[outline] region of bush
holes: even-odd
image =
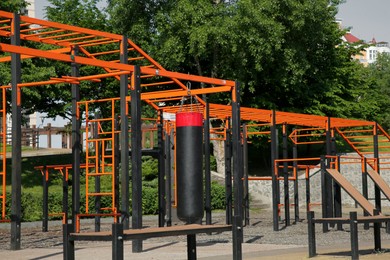
[[[224,209],[226,208],[226,204],[225,197],[226,199],[225,192],[225,187],[221,185],[216,182],[212,182],[211,185],[211,207],[213,210],[216,209]]]

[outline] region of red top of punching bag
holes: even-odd
[[[203,126],[203,114],[198,112],[180,112],[176,114],[176,127],[195,126]]]

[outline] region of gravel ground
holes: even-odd
[[[307,221],[304,219],[297,223],[291,222],[291,226],[285,227],[283,222],[280,222],[280,231],[273,231],[272,216],[272,211],[268,210],[257,210],[251,212],[250,225],[244,228],[244,243],[257,244],[269,244],[284,245],[307,246]],[[51,221],[49,224],[49,232],[41,232],[41,222],[22,223],[22,248],[45,248],[62,247],[62,229],[60,221]],[[349,228],[346,224],[343,231],[332,230],[327,233],[322,233],[322,225],[316,225],[316,237],[318,246],[326,246],[339,245],[343,244],[349,246],[350,238]],[[204,234],[197,235],[197,241],[199,244],[204,243],[232,243],[232,238],[231,233],[225,232],[223,233],[210,235]],[[10,241],[10,223],[2,223],[0,226],[0,250],[5,250],[9,249]],[[359,243],[373,243],[373,229],[368,230],[364,230],[362,225],[359,225]],[[186,241],[186,236],[179,237],[150,238],[147,242],[171,242]],[[144,216],[143,221],[145,227],[157,225],[157,216]],[[223,224],[225,220],[223,212],[213,213],[213,223],[219,223]],[[83,231],[92,231],[93,227],[93,220],[84,220],[81,225]],[[111,221],[107,219],[102,221],[102,230],[109,230]],[[385,228],[382,228],[382,241],[390,240],[390,235],[385,232]],[[85,243],[94,243],[92,242],[82,242]],[[301,215],[304,215],[303,209]],[[318,217],[321,214],[317,213]]]

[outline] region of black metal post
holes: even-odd
[[[120,161],[121,157],[120,148],[120,137],[119,139],[120,133],[119,135],[120,129],[119,118],[117,114],[115,117],[115,130],[117,131],[114,135],[114,145],[113,149],[114,153],[114,198],[115,202],[114,205],[117,210],[119,210],[120,209],[119,204],[119,194],[120,188],[119,190],[120,176]],[[118,217],[115,218],[118,220]]]
[[[102,151],[102,141],[98,141],[97,143],[96,141],[95,153],[97,154],[96,163],[96,172],[103,172],[102,165]],[[95,196],[94,201],[95,213],[100,213],[101,204],[101,200],[100,196]],[[101,180],[100,176],[95,176],[94,181],[95,181],[95,185],[94,190],[95,188],[95,193],[100,193],[101,189]],[[100,232],[101,220],[100,216],[95,216],[95,232]],[[98,124],[96,121],[94,129],[94,138],[98,140]],[[100,117],[101,117],[99,113],[96,114],[96,119],[100,119]],[[111,126],[114,127],[116,126]]]
[[[350,212],[350,227],[351,245],[351,258],[355,260],[355,259],[359,259],[358,234],[358,233],[357,212]]]
[[[284,161],[283,166],[284,186],[284,196],[285,216],[285,225],[288,226],[290,225],[290,209],[289,186],[289,182],[288,177],[289,179],[288,167],[288,163]],[[287,131],[285,123],[283,126],[282,138],[283,140],[283,159],[287,159],[288,158],[288,154]]]
[[[123,225],[119,223],[116,223],[112,224],[112,259],[115,260],[123,260],[124,258],[124,250],[123,231]]]
[[[48,170],[46,166],[46,164],[43,169],[43,173],[42,177],[43,183],[43,200],[42,204],[43,208],[43,213],[42,228],[42,232],[47,232],[48,230],[48,220],[49,216],[48,207],[48,193],[49,181]]]
[[[142,228],[142,150],[141,111],[141,97],[140,74],[140,68],[137,64],[134,68],[133,80],[131,88],[131,145],[132,153],[131,157],[132,167],[132,228],[137,229]],[[132,252],[142,252],[142,240],[133,240],[132,247]]]
[[[378,174],[380,175],[380,162],[379,153],[378,134],[378,128],[377,123],[375,123],[374,130],[374,137],[373,135],[374,143],[374,157],[376,160],[376,169]],[[375,187],[375,206],[380,212],[381,210],[381,193],[380,189],[376,184]]]
[[[129,229],[130,226],[129,221],[129,211],[130,213],[129,204],[130,193],[129,190],[129,134],[128,115],[127,111],[129,106],[126,100],[128,93],[128,75],[120,75],[120,118],[121,122],[120,127],[121,131],[120,136],[121,158],[121,211],[120,209],[124,229]],[[121,63],[128,63],[128,58],[127,51],[128,47],[127,43],[128,41],[126,36],[123,36],[122,39],[120,59]]]
[[[374,250],[378,252],[382,250],[381,243],[381,223],[379,222],[374,222]],[[376,216],[380,214],[380,211],[377,209],[375,209],[374,212],[374,216]]]
[[[317,255],[316,250],[316,245],[315,228],[315,224],[313,220],[314,218],[314,213],[313,211],[309,211],[308,213],[307,211],[308,229],[308,238],[309,254],[309,258],[313,257]]]
[[[197,259],[196,244],[196,234],[191,234],[187,235],[187,259],[190,260],[195,260]]]
[[[341,189],[340,185],[336,182],[334,180],[333,184],[334,194],[334,202],[333,200],[334,206],[334,216],[337,217],[342,217],[342,208],[341,193]],[[340,169],[341,164],[340,160],[340,156],[337,156],[337,169]],[[342,223],[337,223],[337,230],[342,230]]]
[[[172,136],[169,130],[165,134],[165,176],[166,204],[166,222],[167,226],[171,226],[172,222],[172,210],[171,203],[172,205],[171,196],[171,169],[172,171],[171,162],[171,136]]]
[[[328,191],[325,185],[327,178],[325,156],[322,155],[320,165],[321,163],[321,189],[322,209],[322,217],[324,218],[328,217],[328,211],[327,202]],[[323,232],[327,232],[329,230],[328,227],[328,223],[323,222]]]
[[[64,214],[64,223],[67,224],[68,224],[68,173],[66,167],[64,166],[62,170],[63,176],[62,175],[63,181],[63,197],[62,206],[62,210]]]
[[[12,101],[12,179],[11,210],[11,250],[19,250],[21,243],[21,176],[22,170],[21,161],[21,118],[21,89],[17,86],[21,81],[21,59],[20,54],[11,53],[11,79]],[[11,36],[11,45],[20,46],[20,17],[17,13],[13,13],[13,33]]]
[[[232,195],[233,197],[232,188],[232,178],[231,159],[232,155],[231,138],[231,132],[229,124],[229,120],[227,120],[226,131],[226,139],[224,144],[225,164],[225,186],[226,208],[226,224],[232,224]]]
[[[368,198],[368,185],[367,168],[367,158],[365,157],[363,157],[362,170],[362,194],[367,200]],[[364,223],[364,229],[367,230],[369,229],[369,223]],[[364,216],[368,216],[369,214],[365,211],[363,211]]]
[[[326,217],[333,217],[334,215],[334,208],[333,201],[334,203],[333,183],[333,179],[327,174],[325,174],[325,179],[324,186],[327,191],[325,195],[326,195],[326,208],[327,206],[326,213]],[[326,155],[332,155],[332,150],[331,129],[331,119],[329,116],[327,121],[326,136]],[[326,168],[330,168],[330,164],[333,159],[329,158],[326,158]]]
[[[165,224],[166,205],[165,194],[165,184],[164,163],[164,150],[163,129],[163,115],[161,111],[159,111],[159,117],[160,121],[157,125],[158,133],[157,131],[158,137],[158,194],[159,198],[158,200],[158,204],[159,212],[158,210],[159,222],[159,227],[163,227]]]
[[[278,215],[279,207],[279,182],[277,176],[276,177],[275,161],[278,157],[277,152],[277,147],[278,143],[277,139],[276,118],[276,113],[273,109],[272,113],[271,124],[271,155],[272,187],[272,194],[273,216],[273,230],[278,232],[279,228],[279,213]]]
[[[75,258],[75,254],[74,241],[71,241],[69,238],[70,233],[72,233],[74,229],[73,225],[71,224],[63,224],[63,259],[66,260],[74,260]]]
[[[210,159],[210,127],[209,106],[209,102],[208,102],[206,97],[205,96],[206,106],[206,117],[204,121],[204,160],[205,170],[204,168],[205,174],[205,204],[206,222],[207,226],[212,224],[212,219],[211,198],[211,180]]]
[[[244,179],[244,199],[245,225],[249,225],[250,223],[250,219],[249,190],[249,183],[248,176],[249,178],[248,165],[248,148],[247,133],[246,124],[243,124],[243,152],[243,159]]]
[[[236,82],[233,95],[232,102],[232,136],[233,158],[233,166],[234,200],[234,210],[233,233],[233,246],[238,253],[233,255],[234,260],[242,260],[242,242],[243,238],[242,225],[242,216],[243,218],[242,210],[243,182],[242,180],[243,176],[241,156],[240,157],[241,152],[240,115],[240,86],[238,82]]]
[[[299,192],[298,173],[298,164],[296,160],[294,160],[293,165],[293,171],[295,172],[296,176],[295,180],[294,181],[294,207],[295,219],[295,223],[299,222]],[[293,158],[297,160],[298,156],[297,144],[294,144],[293,147]],[[307,180],[306,181],[306,185],[308,185]],[[309,192],[309,196],[310,198],[310,194]]]
[[[81,122],[77,115],[77,104],[80,100],[80,95],[79,84],[72,84],[72,133],[72,155],[73,159],[72,164],[73,173],[72,178],[72,215],[72,220],[73,228],[76,229],[76,215],[80,213],[80,169],[81,159],[80,122]],[[79,76],[79,65],[72,61],[71,66],[71,74],[74,78]],[[72,55],[77,57],[79,49],[77,45],[72,48]]]

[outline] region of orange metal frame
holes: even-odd
[[[0,62],[8,62],[12,59],[6,53],[15,53],[20,54],[22,59],[29,59],[37,57],[65,62],[98,67],[103,69],[105,73],[78,77],[62,76],[58,78],[52,78],[37,82],[23,82],[18,85],[20,91],[22,87],[30,87],[63,83],[79,84],[83,81],[90,81],[97,82],[104,78],[112,77],[119,80],[121,75],[129,75],[131,80],[135,64],[140,65],[141,79],[147,79],[147,82],[142,82],[142,88],[141,99],[158,111],[175,113],[182,108],[174,104],[184,96],[194,96],[203,110],[205,102],[197,95],[227,92],[231,92],[232,100],[236,103],[235,88],[235,82],[231,80],[219,79],[168,71],[130,40],[120,35],[32,18],[25,16],[20,16],[20,37],[22,41],[39,43],[36,48],[31,48],[0,43],[0,54],[4,54],[4,57],[0,57]],[[317,128],[326,128],[328,123],[328,117],[284,112],[276,112],[276,124],[286,124]],[[254,108],[240,107],[241,120],[269,124],[272,120],[272,111]],[[15,14],[0,11],[0,37],[8,38],[13,35],[12,27]],[[331,128],[337,128],[369,126],[375,125],[374,122],[336,118],[331,118]],[[227,120],[231,117],[232,109],[230,105],[210,104],[210,118],[217,118],[223,120]],[[121,54],[127,53],[129,58],[126,64],[118,62]],[[202,87],[189,88],[187,82],[199,82],[204,83]],[[5,89],[9,86],[2,86],[3,92],[2,102],[3,106],[3,113],[5,113]],[[77,46],[80,51],[80,56],[74,56],[72,51]],[[96,51],[96,46],[104,46],[105,51]],[[128,48],[122,49],[125,40]],[[5,178],[5,161],[2,166]],[[5,126],[5,116],[3,116],[3,130]],[[5,180],[1,189],[5,190]],[[225,135],[217,131],[219,136]],[[6,198],[3,194],[3,204]],[[88,142],[96,142],[89,139]],[[87,174],[92,176],[93,172]],[[4,130],[1,135],[5,135]],[[385,134],[389,140],[389,135]]]

